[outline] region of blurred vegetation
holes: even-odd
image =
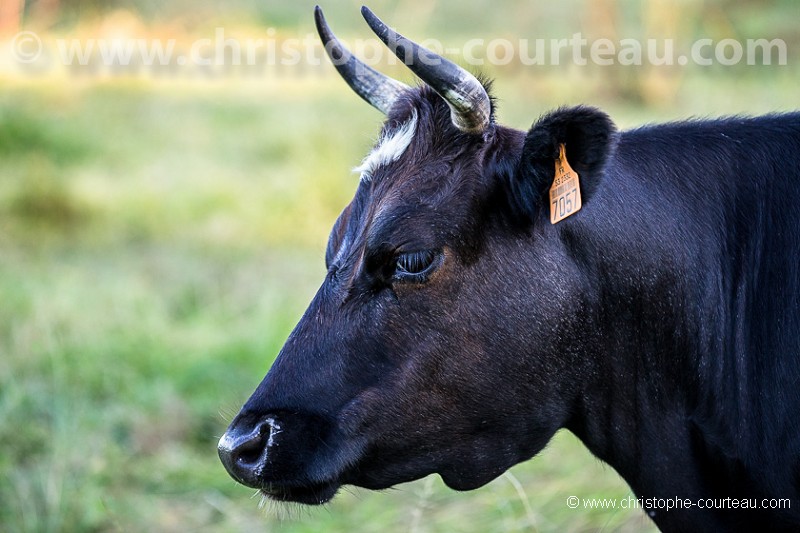
[[[0,69],[0,450],[0,530],[14,532],[95,531],[517,531],[648,530],[653,526],[640,512],[569,510],[566,497],[626,497],[631,491],[611,469],[598,463],[571,435],[560,434],[542,454],[478,491],[455,494],[434,477],[381,493],[347,490],[325,509],[259,508],[252,492],[231,481],[216,458],[215,441],[266,371],[323,276],[323,252],[327,231],[356,188],[350,170],[368,150],[382,118],[350,92],[326,64],[316,71],[256,77],[237,74],[210,79],[51,74]],[[485,67],[496,80],[501,122],[523,129],[549,107],[580,102],[602,106],[623,126],[695,115],[748,114],[797,108],[798,11],[795,1],[569,2],[450,2],[374,2],[375,11],[413,38],[434,37],[456,46],[471,38],[568,37],[579,30],[589,37],[784,38],[789,48],[789,66],[663,68]],[[20,26],[56,36],[99,36],[116,20],[147,36],[200,38],[219,26],[258,34],[274,27],[281,36],[301,36],[312,31],[311,2],[189,2],[44,0],[26,2]],[[332,25],[344,38],[367,38],[356,1],[324,6]],[[408,81],[410,76],[395,66],[386,69]]]

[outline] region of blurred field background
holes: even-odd
[[[229,2],[56,0],[29,1],[16,18],[13,0],[3,0],[0,51],[0,532],[114,531],[277,531],[286,533],[328,531],[644,531],[654,527],[640,511],[570,510],[566,497],[625,498],[631,491],[613,470],[596,461],[573,436],[561,433],[542,454],[478,491],[456,494],[433,477],[380,493],[347,489],[325,508],[259,507],[253,491],[234,484],[217,460],[215,444],[228,422],[259,382],[324,275],[323,252],[329,228],[354,191],[357,179],[350,171],[371,146],[382,117],[353,94],[327,64],[267,69],[227,68],[212,75],[132,69],[86,71],[14,64],[5,45],[21,29],[34,31],[43,38],[174,38],[183,43],[211,37],[219,26],[231,37],[301,38],[313,31],[312,2],[233,0]],[[456,47],[473,38],[567,38],[580,30],[587,38],[665,37],[687,42],[697,38],[782,38],[788,44],[787,66],[579,67],[565,60],[559,67],[486,66],[480,69],[495,78],[501,122],[524,129],[545,110],[564,104],[587,103],[605,108],[622,128],[657,120],[796,109],[800,71],[800,9],[794,1],[625,1],[506,2],[441,0],[394,2],[379,0],[370,7],[412,39],[434,38]],[[333,29],[346,40],[371,37],[354,1],[323,4]],[[413,81],[401,68],[384,69],[405,81]]]

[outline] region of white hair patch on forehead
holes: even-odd
[[[375,148],[367,155],[359,166],[353,169],[354,172],[360,173],[362,181],[370,181],[375,171],[382,166],[398,160],[408,147],[413,139],[416,129],[418,118],[417,111],[412,109],[412,115],[410,119],[404,123],[398,128],[382,136]]]

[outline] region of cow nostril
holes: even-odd
[[[264,450],[263,442],[264,444],[263,433],[259,432],[256,438],[243,442],[239,446],[232,450],[232,460],[237,463],[251,464],[257,462]]]
[[[263,469],[267,459],[267,450],[273,445],[275,436],[280,432],[280,427],[273,418],[268,418],[251,427],[241,427],[233,426],[223,435],[218,444],[218,452],[220,459],[228,472],[236,479],[248,485],[257,484],[257,479]]]

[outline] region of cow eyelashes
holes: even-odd
[[[441,263],[441,252],[436,250],[425,250],[402,253],[396,256],[394,278],[401,281],[415,281],[419,282],[426,281],[428,277]]]
[[[397,259],[396,266],[398,272],[413,274],[419,274],[429,267],[432,263],[435,256],[433,251],[427,250],[426,251],[422,251],[406,253],[399,255]]]

